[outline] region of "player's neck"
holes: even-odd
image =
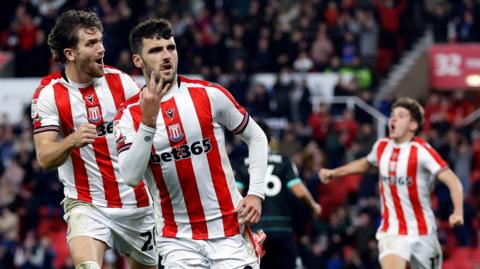
[[[415,135],[416,134],[410,133],[408,133],[403,136],[398,138],[393,138],[394,142],[397,144],[402,144],[412,140]]]
[[[70,82],[72,82],[80,84],[90,83],[93,79],[93,78],[80,70],[78,70],[76,66],[73,64],[66,64],[65,67],[65,74]]]

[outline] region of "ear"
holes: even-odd
[[[75,55],[74,51],[70,48],[65,48],[63,51],[63,52],[65,56],[68,61],[74,61],[75,59]]]
[[[143,69],[144,68],[144,64],[142,59],[139,54],[133,54],[132,56],[132,60],[134,64],[137,68]]]
[[[418,130],[419,126],[419,124],[415,121],[412,120],[409,125],[409,131],[413,132],[414,133]]]

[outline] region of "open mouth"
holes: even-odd
[[[395,125],[394,124],[390,124],[390,126],[389,126],[391,131],[394,131],[395,129]]]
[[[103,66],[103,58],[98,58],[100,59],[95,60],[95,64],[96,63]]]
[[[163,64],[165,65],[161,65],[160,70],[161,71],[170,71],[172,69],[172,65],[170,64]]]

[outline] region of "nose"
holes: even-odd
[[[165,62],[169,62],[172,56],[170,52],[167,50],[163,50],[161,54],[162,60]]]
[[[103,44],[104,43],[99,43],[98,52],[100,54],[104,54],[105,50],[105,48]]]

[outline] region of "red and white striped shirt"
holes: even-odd
[[[57,131],[64,137],[72,133],[82,124],[88,122],[97,126],[97,137],[94,143],[81,148],[74,148],[66,162],[58,168],[59,177],[63,184],[65,197],[92,203],[96,206],[114,208],[132,208],[149,206],[151,202],[145,186],[142,182],[138,187],[133,188],[125,184],[119,174],[113,129],[113,120],[122,102],[139,92],[139,87],[129,76],[116,69],[105,67],[105,75],[87,84],[79,84],[67,81],[62,72],[57,72],[43,78],[33,97],[32,104],[33,134],[37,134],[46,131]]]
[[[379,187],[382,205],[382,222],[377,232],[382,233],[398,235],[426,235],[436,232],[436,225],[434,213],[431,208],[430,197],[431,185],[437,174],[448,165],[435,150],[426,142],[422,138],[415,137],[411,141],[400,144],[396,144],[393,139],[387,138],[379,139],[375,144],[367,159],[373,165],[378,167],[379,173]]]
[[[238,191],[225,146],[224,127],[236,134],[243,131],[249,120],[248,113],[236,102],[228,91],[218,85],[200,80],[192,80],[179,76],[180,85],[174,85],[162,99],[160,112],[158,118],[149,161],[145,174],[145,179],[154,200],[154,207],[160,223],[159,232],[163,237],[180,237],[202,240],[232,236],[238,234],[240,229],[234,209],[242,197]],[[115,129],[119,154],[129,149],[133,142],[141,121],[141,110],[136,98],[118,114]]]

